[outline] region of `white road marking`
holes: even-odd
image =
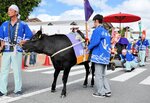
[[[44,74],[53,74],[54,72],[54,70],[50,71],[42,72]]]
[[[123,70],[123,68],[116,68],[116,70],[112,71],[113,70],[108,70],[106,71],[106,75],[109,75],[117,72]],[[90,73],[89,78],[92,78],[92,74],[91,75]]]
[[[25,70],[23,71],[27,72],[36,72],[41,71],[54,69],[54,67],[48,67],[46,68],[35,69]]]
[[[146,70],[147,69],[142,68],[138,68],[133,71],[128,73],[124,73],[124,74],[118,76],[111,79],[109,80],[116,81],[123,82],[130,79],[139,74]]]
[[[12,99],[14,97],[3,96],[1,97],[0,98],[0,103],[7,103],[5,102],[9,99]]]
[[[150,59],[146,60],[149,61],[150,61]]]
[[[78,75],[79,74],[85,73],[85,70],[77,70],[79,71],[70,72],[69,75],[70,76]]]
[[[150,64],[149,62],[144,63],[147,65],[148,64]]]
[[[112,70],[108,70],[106,71],[106,75],[107,75],[120,71],[124,69],[122,68],[117,68],[113,71]]]
[[[83,66],[74,66],[76,67],[72,67],[71,70],[72,72],[72,70],[76,70],[83,69],[85,67]],[[54,70],[50,71],[42,72],[44,74],[53,74],[54,72]],[[85,70],[84,69],[84,71],[85,71]]]
[[[150,85],[150,76],[148,77],[141,82],[140,83],[140,84],[149,85]]]
[[[82,69],[84,68],[82,67],[81,69],[80,65],[79,67],[74,67],[70,70],[77,70],[79,71],[71,71],[69,74],[69,76],[73,76],[85,73],[87,71],[83,70],[79,70]],[[117,72],[124,69],[120,68],[116,68],[116,70],[115,71],[109,70],[106,71],[106,75],[111,74]],[[54,73],[54,69],[53,71],[49,71],[43,72],[41,73],[48,74],[53,74]],[[62,74],[62,71],[61,72]]]
[[[12,74],[13,72],[14,71],[10,71],[9,74]]]
[[[26,72],[36,72],[48,70],[54,70],[54,69],[53,65],[52,67],[42,68],[36,69],[24,70]],[[75,66],[73,67],[72,68],[72,69],[77,68],[81,68],[85,66]]]

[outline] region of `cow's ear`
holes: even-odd
[[[42,34],[42,31],[40,30],[35,34]]]
[[[43,34],[39,34],[38,37],[38,39],[41,39],[43,36]]]
[[[37,37],[40,39],[41,39],[42,35],[41,34]]]

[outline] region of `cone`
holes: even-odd
[[[26,69],[25,68],[24,63],[24,56],[22,59],[22,70]]]
[[[50,63],[49,56],[46,55],[45,61],[43,65],[46,66],[50,66],[51,64]]]

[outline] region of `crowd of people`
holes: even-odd
[[[132,43],[129,43],[127,47],[122,50],[122,54],[120,54],[122,64],[123,64],[122,66],[124,67],[126,72],[130,72],[134,70],[135,68],[139,66],[140,67],[146,66],[145,65],[146,51],[150,50],[148,49],[149,47],[149,43],[147,39],[146,41],[146,37],[147,36],[143,35],[142,36],[138,38],[140,39],[136,41],[132,41]]]
[[[116,55],[113,57],[118,57],[121,62],[122,66],[126,72],[130,72],[134,70],[137,66],[141,67],[145,66],[145,59],[148,55],[149,47],[150,46],[148,40],[146,38],[146,34],[142,34],[138,39],[133,39],[133,37],[129,39],[128,39],[124,37],[126,35],[121,36],[121,35],[118,31],[120,30],[116,29],[118,30],[114,30],[114,31],[111,36],[112,36],[111,45],[111,50],[112,48],[111,53]]]

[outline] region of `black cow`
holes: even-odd
[[[54,75],[54,79],[52,85],[51,92],[55,92],[56,88],[56,84],[57,78],[61,70],[64,70],[63,75],[62,82],[63,80],[63,87],[61,95],[61,97],[65,97],[66,95],[66,85],[69,73],[72,66],[76,65],[77,60],[76,59],[75,53],[73,49],[74,48],[71,48],[59,53],[53,57],[51,57],[51,56],[58,51],[63,49],[72,45],[71,41],[68,38],[68,37],[63,34],[57,34],[50,36],[41,33],[43,32],[39,31],[32,37],[32,38],[23,45],[23,49],[28,52],[32,52],[33,51],[38,53],[42,53],[47,55],[50,56],[54,67],[55,69]],[[88,82],[89,68],[89,62],[87,61],[83,63],[82,63],[85,67],[86,71],[86,75],[84,83],[84,87],[86,87]],[[94,72],[93,70],[92,75],[91,86],[95,85],[94,84],[94,80],[93,75],[94,77]],[[77,32],[81,33],[80,31]]]

